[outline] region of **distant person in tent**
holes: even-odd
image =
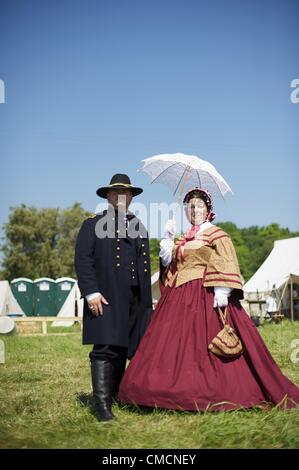
[[[141,221],[132,213],[128,209],[133,197],[139,195],[143,190],[132,185],[128,176],[123,174],[117,174],[112,177],[109,186],[98,188],[97,195],[108,200],[108,209],[84,221],[77,238],[75,257],[75,265],[81,294],[85,298],[83,324],[83,344],[94,344],[90,354],[92,383],[96,415],[100,421],[112,420],[112,400],[116,397],[121,379],[124,372],[127,358],[132,358],[150,319],[152,308],[150,265],[149,245],[147,233]]]
[[[266,318],[271,318],[273,314],[275,314],[278,310],[278,305],[277,292],[274,284],[270,295],[267,296],[266,301]]]
[[[156,307],[151,321],[134,357],[130,362],[121,383],[118,397],[123,403],[178,410],[211,411],[274,405],[289,408],[299,405],[299,388],[283,374],[269,352],[255,325],[240,304],[243,292],[237,257],[230,237],[220,228],[212,224],[214,215],[210,193],[196,187],[185,195],[186,216],[192,225],[185,235],[174,242],[175,226],[167,224],[165,236],[160,245],[162,295]]]

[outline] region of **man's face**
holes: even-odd
[[[110,204],[116,209],[122,212],[126,213],[130,204],[132,200],[132,193],[130,189],[124,188],[118,188],[116,189],[110,189],[107,194],[107,199]]]

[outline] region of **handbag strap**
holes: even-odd
[[[223,324],[225,326],[226,323],[228,323],[227,320],[227,307],[225,307],[224,312],[224,314],[222,311],[220,307],[218,307],[218,311]]]

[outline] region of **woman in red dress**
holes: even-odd
[[[284,376],[272,357],[252,320],[241,306],[240,300],[243,296],[242,283],[236,254],[230,238],[224,231],[211,223],[214,217],[211,196],[207,191],[196,188],[187,193],[184,199],[188,219],[192,225],[186,235],[174,243],[174,227],[169,223],[166,238],[161,241],[160,255],[162,268],[161,279],[161,295],[148,328],[122,379],[118,397],[121,402],[146,406],[182,410],[228,410],[242,407],[247,408],[270,404],[290,408],[299,404],[299,388]],[[211,341],[223,327],[218,312],[218,308],[226,307],[231,325],[243,343],[244,353],[234,358],[216,356],[208,348]]]

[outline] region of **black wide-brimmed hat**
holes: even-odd
[[[108,186],[104,187],[100,187],[96,192],[98,196],[103,198],[107,198],[107,194],[109,190],[113,189],[117,189],[126,188],[131,190],[133,196],[137,196],[143,192],[143,188],[134,187],[131,183],[130,179],[127,175],[123,174],[115,174],[111,179],[111,180]]]

